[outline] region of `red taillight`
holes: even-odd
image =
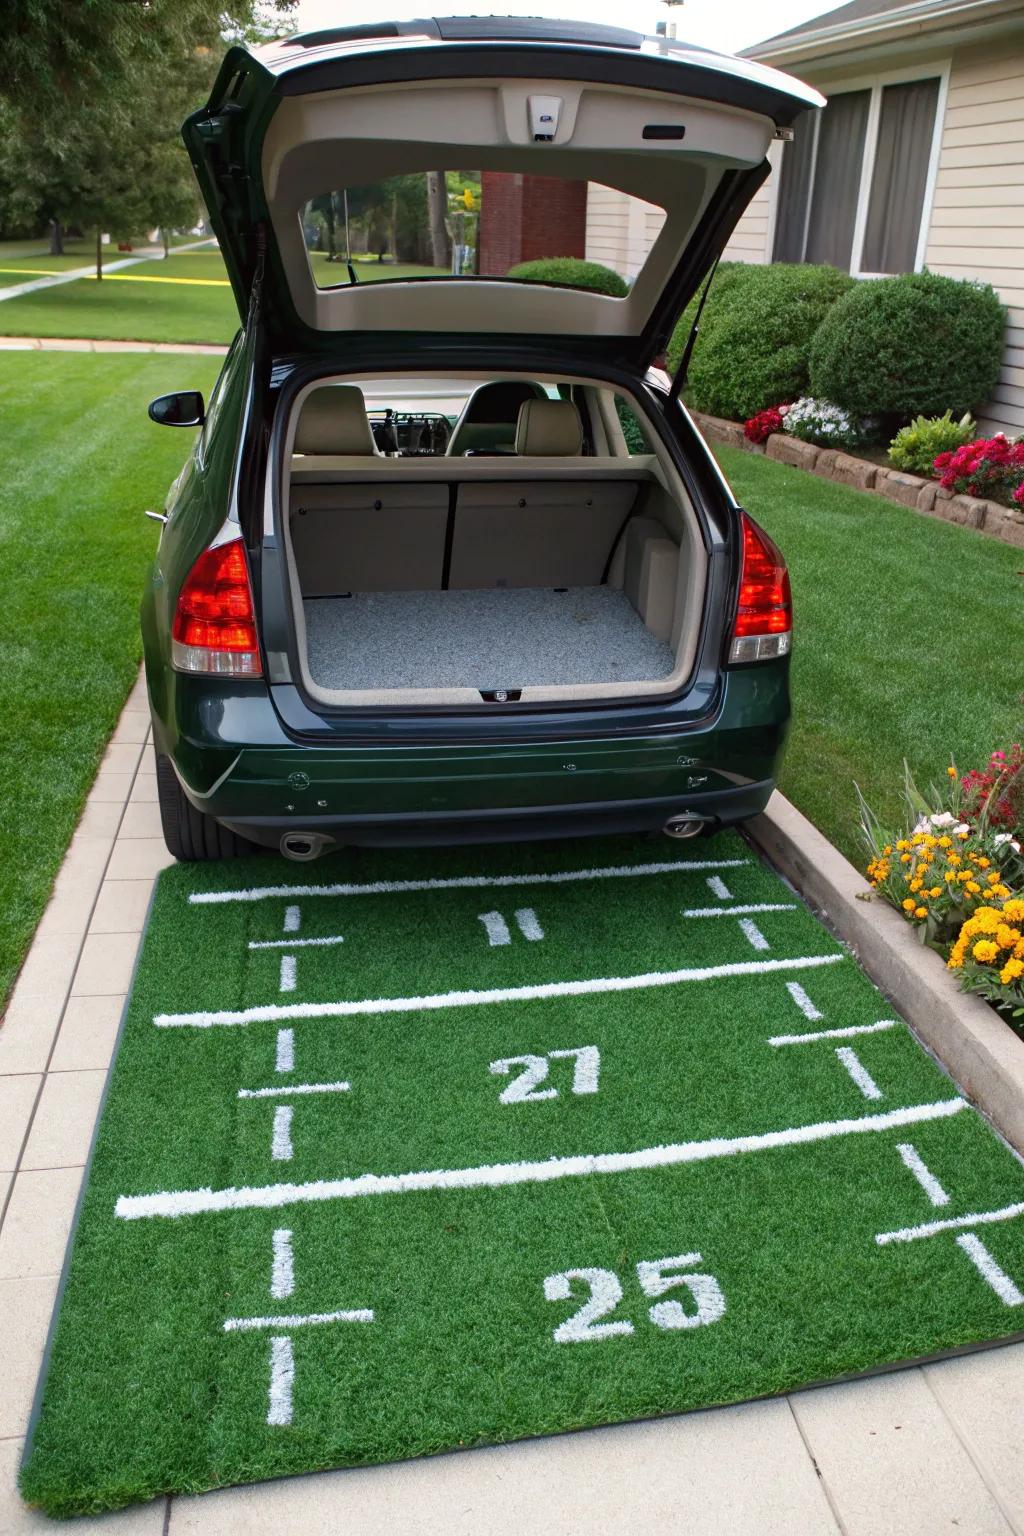
[[[235,539],[205,550],[193,566],[179,594],[172,629],[172,659],[175,667],[183,671],[251,676],[262,675],[252,592],[243,540]]]
[[[741,513],[743,544],[739,596],[729,660],[734,663],[755,661],[786,655],[790,649],[792,626],[792,606],[789,577],[784,559],[773,541],[746,514]]]

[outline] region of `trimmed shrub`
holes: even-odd
[[[571,257],[554,257],[529,261],[510,268],[506,276],[514,279],[576,287],[615,297],[626,297],[630,287],[619,274],[602,264]]]
[[[977,426],[968,414],[956,422],[948,409],[942,416],[931,418],[920,416],[899,431],[889,447],[889,461],[899,470],[923,476],[933,476],[936,457],[941,454],[949,454],[973,440]]]
[[[948,408],[957,417],[976,408],[992,394],[1001,366],[1005,311],[992,286],[923,272],[856,283],[824,318],[810,349],[810,381],[813,394],[824,396],[860,415],[875,413],[906,420],[919,416],[937,416]]]
[[[807,392],[809,346],[823,319],[852,285],[852,278],[829,266],[778,264],[759,266],[736,263],[718,271],[702,318],[699,336],[690,368],[687,396],[696,409],[742,421],[771,406],[792,401]],[[697,307],[693,300],[678,325],[667,353],[670,370],[677,366]]]

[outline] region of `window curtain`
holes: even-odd
[[[870,273],[900,273],[914,271],[938,101],[939,80],[931,79],[883,88],[878,139],[872,180],[861,270]]]
[[[809,226],[804,259],[812,263],[827,263],[846,271],[850,269],[871,91],[864,90],[833,95],[823,112],[820,125]]]
[[[794,121],[794,139],[783,150],[776,214],[776,230],[773,251],[773,261],[798,263],[803,261],[812,165],[816,112],[805,112]]]

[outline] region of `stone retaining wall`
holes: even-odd
[[[1019,548],[1024,548],[1024,516],[993,501],[955,494],[940,487],[935,480],[925,479],[854,457],[839,450],[821,448],[784,433],[772,434],[764,445],[753,444],[746,438],[741,424],[696,412],[690,414],[708,441],[725,443],[809,471],[829,480],[882,495],[919,513],[975,529]]]

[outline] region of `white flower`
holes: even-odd
[[[949,826],[953,824],[955,819],[951,812],[945,812],[931,815],[930,820],[932,825],[938,827]]]
[[[993,842],[995,847],[1001,847],[1008,843],[1018,854],[1021,850],[1021,846],[1017,840],[1009,833],[999,833],[994,835]]]
[[[954,826],[953,829],[954,834],[958,835],[969,832],[970,829],[967,823],[962,822]]]

